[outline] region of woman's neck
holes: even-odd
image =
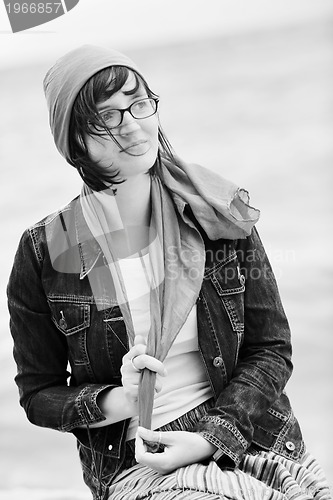
[[[143,174],[128,178],[124,183],[113,186],[113,190],[116,189],[115,200],[123,229],[112,232],[112,237],[113,251],[118,258],[125,258],[146,250],[149,244],[149,231],[151,211],[151,202],[150,198],[151,188],[151,179],[149,174]]]
[[[142,174],[136,176],[130,177],[123,183],[115,186],[116,188],[116,193],[115,198],[121,219],[124,227],[137,226],[148,227],[150,223],[151,207],[150,195],[151,191],[151,179],[149,174]]]

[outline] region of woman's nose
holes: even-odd
[[[123,135],[127,135],[140,129],[140,125],[137,119],[132,116],[128,110],[124,112],[124,113],[120,128],[120,134]]]

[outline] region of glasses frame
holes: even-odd
[[[159,98],[148,97],[147,98],[143,98],[133,103],[129,106],[126,108],[120,109],[116,109],[110,108],[110,110],[120,112],[120,120],[118,124],[118,125],[110,127],[106,125],[106,124],[102,118],[100,123],[102,123],[104,127],[108,129],[108,130],[112,130],[119,127],[122,124],[124,115],[127,110],[133,118],[137,120],[139,120],[147,118],[157,113],[158,110]],[[140,102],[144,101],[148,101],[146,100],[153,101],[155,104],[155,108],[156,109],[152,108],[152,113],[147,115],[148,116],[141,117],[137,117],[133,114],[132,109],[132,108]],[[96,126],[100,126],[99,123],[89,121],[89,124],[93,126],[97,130]],[[95,116],[99,116],[98,114]]]

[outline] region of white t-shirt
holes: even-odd
[[[212,392],[206,371],[198,347],[197,324],[197,315],[196,306],[194,306],[174,342],[164,362],[167,372],[167,377],[161,377],[162,389],[155,397],[152,418],[152,428],[155,429],[172,421],[212,397]],[[135,334],[147,337],[150,326],[150,292],[151,270],[149,254],[144,255],[146,256],[123,259],[118,262],[122,273],[132,318]],[[127,435],[127,440],[134,439],[139,417],[132,417]]]

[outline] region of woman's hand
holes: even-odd
[[[105,420],[89,426],[92,428],[106,426],[132,417],[138,414],[138,388],[141,377],[141,370],[146,367],[157,373],[155,392],[161,391],[162,384],[159,376],[166,376],[166,371],[162,362],[153,357],[146,354],[146,347],[143,336],[136,336],[134,345],[123,358],[121,367],[122,381],[122,386],[112,388],[101,392],[98,396],[97,403],[101,411],[105,417]]]
[[[121,369],[120,369],[122,377],[122,384],[125,395],[131,405],[137,405],[138,399],[138,388],[141,377],[141,370],[147,368],[157,373],[155,389],[156,393],[160,391],[162,387],[162,383],[159,376],[166,376],[166,370],[162,362],[155,358],[146,354],[146,347],[144,338],[141,336],[136,336],[134,340],[134,345],[124,357],[123,356]]]
[[[166,474],[178,468],[210,458],[213,455],[217,448],[200,435],[194,432],[181,431],[161,432],[149,430],[142,427],[138,427],[136,438],[136,459],[138,463],[145,465],[153,469],[162,474]],[[148,451],[144,441],[154,442],[163,444],[165,447],[163,453],[151,453]]]

